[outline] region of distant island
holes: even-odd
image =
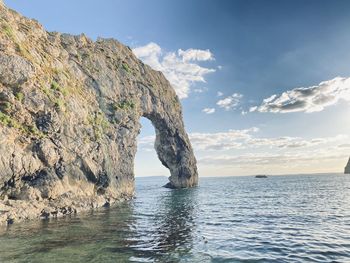
[[[348,161],[348,162],[344,170],[345,175],[346,174],[350,174],[350,157]]]
[[[256,175],[255,178],[268,178],[267,175]]]

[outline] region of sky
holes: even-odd
[[[78,1],[64,0],[58,1],[36,0],[27,1],[5,0],[8,6],[31,18],[37,19],[47,30],[77,34],[84,33],[93,39],[99,37],[114,38],[131,47],[137,56],[156,70],[161,70],[172,84],[182,102],[185,125],[196,155],[200,176],[233,176],[244,175],[342,172],[350,154],[350,51],[350,1],[296,0],[290,1],[268,0],[223,0],[219,1],[203,0],[130,0]],[[138,150],[135,163],[136,176],[170,175],[158,160],[154,148],[154,129],[148,120],[141,119],[143,127],[138,139]]]

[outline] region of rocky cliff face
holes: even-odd
[[[346,174],[350,174],[350,157],[349,160],[345,168],[344,173]]]
[[[188,137],[184,129],[181,106],[173,89],[162,73],[155,71],[137,59],[129,48],[112,39],[100,39],[95,42],[83,35],[75,36],[66,34],[46,32],[37,21],[28,19],[0,4],[0,215],[0,223],[41,216],[57,216],[104,205],[132,197],[134,192],[134,158],[136,151],[136,138],[140,130],[139,118],[145,117],[152,121],[156,131],[156,139],[155,148],[161,161],[171,172],[168,186],[178,188],[196,186],[198,181],[196,163]]]

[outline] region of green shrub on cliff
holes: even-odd
[[[113,107],[114,110],[125,110],[134,109],[135,107],[135,103],[132,101],[127,100],[117,103],[113,103],[112,107]]]
[[[0,101],[0,111],[4,111],[6,112],[10,110],[12,106],[10,102],[6,101],[2,101],[1,103]]]
[[[18,101],[22,102],[24,98],[24,94],[22,92],[19,92],[15,93],[15,96]]]
[[[4,113],[0,111],[0,123],[1,123],[6,126],[8,126],[11,121],[11,118],[7,115]]]
[[[23,128],[21,124],[10,116],[0,111],[0,123],[8,127],[12,127],[18,129],[23,130]]]
[[[131,73],[131,70],[129,66],[126,62],[122,62],[122,66],[125,71],[129,73]]]
[[[110,122],[109,122],[104,114],[100,112],[97,112],[94,117],[88,117],[88,121],[89,123],[93,128],[95,136],[96,141],[97,140],[101,139],[106,130],[110,127]]]
[[[0,111],[0,124],[1,124],[8,127],[17,129],[26,134],[29,135],[40,138],[42,138],[45,136],[36,126],[32,125],[26,125],[22,124],[16,120],[12,117]]]
[[[60,86],[56,81],[52,81],[51,85],[51,89],[53,90],[61,93],[65,96],[67,95],[67,93],[66,89]]]
[[[3,24],[2,27],[3,34],[4,32],[8,38],[12,39],[14,38],[14,34],[12,29],[9,25],[5,24]]]

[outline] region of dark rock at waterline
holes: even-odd
[[[266,175],[256,175],[255,178],[268,178],[268,176]]]
[[[134,159],[137,145],[136,138],[140,131],[139,119],[144,116],[151,121],[156,130],[155,148],[161,161],[171,172],[168,187],[179,188],[196,186],[198,182],[196,162],[183,122],[181,104],[173,89],[162,73],[155,71],[137,59],[129,48],[112,39],[99,39],[95,42],[83,35],[75,36],[67,34],[46,32],[37,21],[28,19],[5,7],[0,0],[0,180],[0,211],[8,211],[0,214],[0,224],[41,216],[48,217],[99,207],[132,197],[134,193]]]
[[[348,162],[344,170],[345,175],[346,174],[350,174],[350,157],[348,161]]]

